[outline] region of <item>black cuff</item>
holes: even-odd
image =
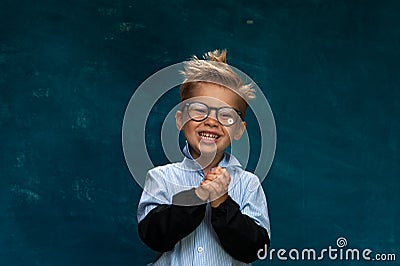
[[[188,206],[194,206],[204,204],[208,202],[206,201],[204,201],[199,198],[195,192],[195,188],[192,188],[192,189],[184,191],[178,193],[173,196],[172,203],[173,205]]]
[[[225,218],[224,217],[226,218],[222,220],[226,221],[230,219],[228,218],[231,217],[240,210],[239,206],[228,194],[228,198],[222,203],[217,207],[212,209],[213,220],[216,222],[221,218]]]

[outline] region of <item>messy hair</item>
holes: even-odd
[[[182,72],[185,78],[180,87],[180,92],[181,102],[189,98],[190,98],[190,92],[197,87],[195,86],[200,82],[208,82],[217,84],[231,89],[238,94],[243,99],[246,106],[247,106],[249,100],[255,98],[253,84],[245,84],[226,62],[226,56],[227,52],[225,49],[221,51],[217,50],[211,51],[204,54],[203,59],[198,59],[195,55],[189,60],[185,62],[185,66]]]

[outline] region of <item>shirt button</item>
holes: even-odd
[[[203,247],[199,246],[197,249],[198,253],[202,253],[203,251]]]

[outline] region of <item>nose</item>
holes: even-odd
[[[209,115],[204,122],[206,125],[213,126],[218,126],[219,124],[218,120],[217,119],[216,110],[211,110]]]

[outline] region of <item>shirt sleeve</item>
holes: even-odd
[[[164,252],[172,250],[177,242],[194,231],[204,218],[206,207],[206,203],[200,200],[195,193],[194,188],[175,194],[172,198],[172,204],[168,203],[167,192],[162,191],[167,189],[162,185],[162,180],[155,180],[154,176],[148,175],[144,191],[141,198],[138,209],[138,218],[139,222],[138,227],[139,235],[143,242],[152,249],[159,252]]]
[[[269,221],[265,195],[257,178],[246,190],[241,206],[230,197],[216,208],[212,208],[212,225],[225,251],[237,260],[247,263],[251,263],[258,259],[257,254],[260,249],[264,249],[266,244],[268,248],[270,244],[269,227]]]

